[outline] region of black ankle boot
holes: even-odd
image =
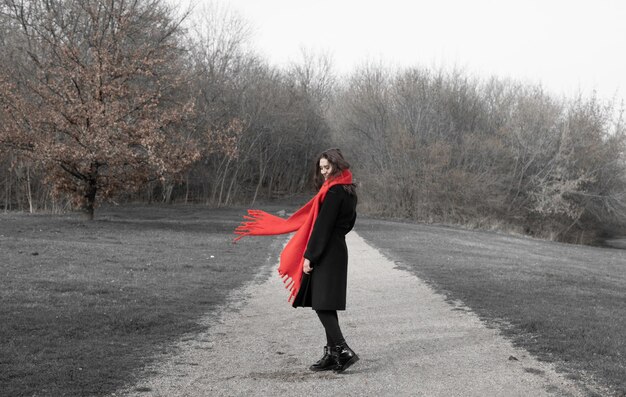
[[[333,371],[339,374],[355,363],[360,359],[353,350],[349,348],[345,342],[336,346],[334,349],[337,355],[337,363]]]
[[[337,358],[336,353],[332,347],[328,346],[324,346],[324,353],[323,357],[314,364],[310,366],[310,370],[315,371],[323,371],[330,370],[335,368],[337,364]]]

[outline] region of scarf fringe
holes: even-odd
[[[297,294],[298,291],[295,290],[296,282],[289,274],[285,273],[281,274],[279,270],[279,275],[281,278],[283,282],[285,287],[290,293],[288,300],[288,302],[290,302],[294,299]]]
[[[243,237],[252,235],[255,229],[258,229],[259,224],[263,219],[267,218],[267,213],[261,210],[249,209],[247,211],[249,215],[244,215],[243,218],[249,220],[249,222],[243,222],[235,229],[234,233],[239,236],[233,239],[233,243],[235,243]]]

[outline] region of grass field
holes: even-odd
[[[96,221],[86,223],[77,214],[53,215],[1,214],[0,222],[0,396],[79,396],[108,394],[132,378],[139,368],[167,350],[171,341],[200,330],[199,319],[218,308],[228,293],[254,277],[270,257],[274,263],[282,243],[279,237],[262,237],[243,240],[235,245],[231,245],[232,231],[245,211],[241,209],[207,209],[203,207],[131,207],[104,209],[98,212]]]
[[[267,260],[276,261],[283,237],[260,237],[245,239],[236,245],[231,245],[232,231],[244,212],[243,208],[211,210],[200,206],[132,207],[100,209],[95,222],[84,222],[78,214],[56,215],[0,214],[0,394],[14,396],[108,395],[124,384],[131,384],[141,368],[169,349],[172,341],[200,330],[199,319],[222,306],[228,293],[254,278]],[[626,396],[626,250],[568,245],[488,232],[370,219],[359,217],[355,230],[399,265],[422,278],[453,301],[460,301],[539,358],[552,361],[582,383],[606,386],[606,394]],[[270,211],[293,207],[260,205]]]
[[[571,245],[487,232],[471,231],[454,228],[360,218],[354,229],[370,243],[396,262],[398,266],[414,273],[453,301],[459,301],[474,311],[489,324],[498,327],[518,345],[522,346],[541,359],[554,362],[571,377],[579,380],[584,384],[597,384],[602,395],[626,396],[626,250]]]

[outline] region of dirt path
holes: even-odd
[[[462,396],[576,396],[585,394],[572,383],[554,372],[550,365],[533,360],[525,351],[515,348],[495,330],[486,328],[473,313],[461,307],[453,307],[415,276],[394,268],[394,264],[352,231],[347,237],[350,254],[348,297],[348,310],[340,313],[340,323],[348,342],[361,357],[361,361],[341,375],[309,372],[308,366],[320,357],[325,342],[323,329],[311,309],[293,309],[286,301],[287,294],[273,268],[270,277],[234,294],[219,323],[206,333],[180,343],[177,355],[164,358],[161,364],[146,371],[150,375],[143,381],[115,395],[160,396],[194,396],[353,395],[381,396],[385,395]],[[261,276],[265,278],[269,272],[265,268]]]

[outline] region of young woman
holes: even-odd
[[[309,368],[314,371],[334,370],[341,373],[359,360],[355,352],[347,345],[338,322],[337,310],[345,310],[347,277],[348,253],[344,237],[355,225],[357,197],[348,164],[339,149],[328,149],[320,154],[315,164],[315,181],[318,192],[311,200],[287,219],[279,218],[262,211],[248,210],[250,222],[245,222],[234,231],[240,235],[237,239],[247,235],[263,235],[296,232],[281,254],[279,273],[284,278],[291,293],[293,307],[312,307],[316,312],[325,330],[327,343],[323,357]]]

